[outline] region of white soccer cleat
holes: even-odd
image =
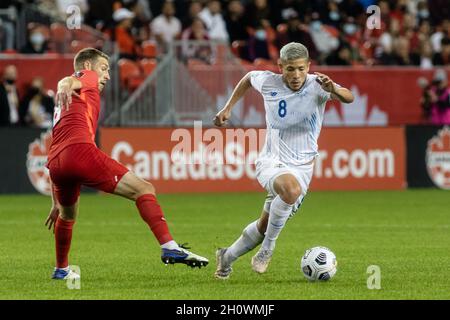
[[[52,277],[52,279],[61,280],[79,280],[81,276],[69,268],[55,268]]]
[[[182,245],[177,249],[168,249],[162,248],[161,258],[162,262],[167,265],[170,264],[182,263],[194,268],[195,267],[201,268],[207,266],[210,261],[206,258],[196,254],[189,251]]]
[[[252,265],[252,269],[256,272],[261,274],[266,272],[267,269],[271,260],[273,254],[273,250],[259,250],[256,254],[256,255],[252,257],[251,263]]]
[[[214,276],[218,279],[220,279],[224,280],[228,279],[232,271],[232,269],[231,264],[226,263],[225,258],[224,260],[224,255],[227,249],[228,248],[219,248],[216,252],[216,270],[214,274]]]

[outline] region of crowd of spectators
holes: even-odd
[[[129,36],[139,48],[140,42],[150,39],[156,40],[162,52],[166,50],[167,44],[176,39],[192,39],[193,35],[189,30],[202,28],[206,31],[195,38],[198,39],[226,41],[235,48],[234,52],[241,58],[251,62],[259,58],[276,61],[279,49],[288,42],[293,41],[303,42],[310,49],[311,57],[316,64],[333,65],[413,65],[425,68],[450,64],[450,8],[445,0],[398,0],[394,1],[346,0],[318,0],[314,1],[300,0],[237,0],[221,1],[217,0],[165,1],[123,0],[113,4],[112,22],[106,11],[94,13],[88,11],[85,22],[97,28],[99,24],[106,30],[114,29],[121,20],[114,15],[118,10],[125,13],[121,16],[131,19],[127,28]],[[366,11],[369,5],[377,5],[380,19],[379,28],[371,30],[366,26],[368,15]],[[117,37],[120,48],[126,48],[126,42]],[[198,26],[201,21],[204,27]]]
[[[187,41],[181,48],[186,57],[200,60],[205,63],[214,63],[212,46],[208,45],[210,40],[223,41],[229,45],[233,53],[245,63],[253,63],[262,60],[268,63],[276,63],[280,47],[291,41],[301,42],[307,46],[313,63],[318,65],[363,66],[383,65],[388,66],[417,66],[424,69],[450,65],[450,7],[447,0],[220,0],[36,0],[1,0],[0,9],[15,7],[18,12],[29,3],[59,22],[75,17],[69,6],[77,5],[76,15],[82,23],[102,32],[106,38],[116,42],[122,58],[137,60],[144,58],[143,43],[153,42],[159,53],[166,52],[170,43],[175,40],[201,40],[202,45],[192,45]],[[49,125],[48,116],[51,112],[47,97],[43,92],[42,80],[36,78],[30,86],[30,90],[20,102],[13,82],[16,72],[12,66],[4,70],[3,82],[0,86],[0,103],[8,102],[8,108],[1,107],[0,122],[4,123],[8,117],[9,123],[24,124],[43,127]],[[0,49],[13,49],[20,53],[41,54],[53,50],[49,43],[53,39],[40,28],[31,26],[28,31],[26,43],[19,48],[8,48],[14,43],[15,35],[11,33],[11,21],[0,15]],[[439,96],[438,89],[429,90],[426,96],[431,97]],[[366,11],[370,5],[377,5],[376,10]],[[372,21],[374,28],[368,28],[368,20]]]
[[[42,11],[62,21],[71,16],[70,5],[76,5],[82,22],[104,33],[111,39],[117,42],[124,57],[140,57],[142,53],[140,43],[153,39],[158,44],[159,52],[165,52],[170,41],[181,39],[198,39],[227,41],[240,58],[251,62],[259,58],[276,61],[279,49],[289,41],[303,42],[309,49],[314,63],[324,65],[410,65],[428,68],[450,64],[450,7],[447,0],[234,0],[56,0],[6,0],[0,5],[0,9],[15,5],[20,9],[27,2],[32,2]],[[45,34],[29,29],[28,43],[17,50],[24,53],[42,53],[48,50]],[[377,9],[369,19],[380,17],[375,29],[367,28],[368,17],[367,8],[375,4]],[[4,40],[9,31],[2,29],[2,25],[7,26],[7,21],[0,22],[0,33],[1,43],[12,43]]]
[[[41,77],[35,77],[27,87],[25,92],[21,96],[16,85],[18,76],[17,68],[13,65],[7,65],[4,69],[1,83],[0,84],[0,126],[26,126],[38,128],[50,128],[52,125],[52,119],[54,104],[54,98],[45,91],[44,82]]]

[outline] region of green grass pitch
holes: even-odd
[[[81,267],[81,290],[69,290],[65,282],[50,280],[54,262],[54,241],[52,235],[44,226],[51,199],[41,196],[0,196],[0,299],[237,299],[294,299],[450,299],[450,198],[448,192],[437,190],[407,190],[409,191],[310,192],[297,216],[289,221],[278,240],[275,254],[267,273],[260,276],[251,270],[250,261],[254,251],[244,256],[234,264],[234,271],[229,281],[214,280],[216,248],[231,244],[247,224],[259,217],[265,193],[163,195],[159,197],[174,238],[180,242],[189,242],[193,251],[209,258],[211,263],[204,269],[192,269],[184,265],[166,266],[161,262],[159,246],[145,223],[141,219],[133,202],[109,195],[82,194],[80,214],[74,230],[70,263]],[[299,260],[306,249],[317,245],[327,246],[335,252],[338,262],[338,272],[330,282],[310,283],[302,276]],[[381,269],[381,289],[368,290],[367,285],[367,267],[375,264]]]

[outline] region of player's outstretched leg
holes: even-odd
[[[276,241],[292,211],[293,205],[301,194],[301,189],[295,177],[290,174],[284,174],[275,179],[274,188],[278,195],[273,200],[270,207],[269,220],[265,236],[260,249],[252,259],[252,267],[255,272],[260,273],[266,272],[272,257]]]
[[[251,223],[244,229],[241,235],[230,247],[226,248],[219,248],[216,252],[216,268],[215,277],[219,279],[228,279],[232,271],[232,263],[236,260],[241,256],[252,250],[262,242],[264,237],[262,232],[258,228],[258,221],[262,220],[268,214],[263,211],[262,218]],[[260,224],[261,228],[265,229],[265,224],[262,227],[260,222]]]
[[[164,264],[171,264],[182,263],[192,267],[201,267],[205,266],[210,262],[206,258],[188,251],[187,248],[178,245],[173,239],[169,231],[167,223],[165,219],[161,208],[155,196],[154,194],[148,193],[141,196],[135,201],[142,218],[149,226],[162,247],[161,259]]]
[[[128,172],[122,178],[117,185],[114,193],[135,201],[140,214],[142,218],[148,225],[161,246],[162,251],[161,256],[162,263],[171,264],[181,263],[193,267],[197,267],[201,268],[209,263],[208,259],[189,251],[184,247],[177,244],[171,235],[165,218],[162,210],[156,198],[153,185],[139,178],[133,172]]]

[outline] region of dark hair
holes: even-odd
[[[74,59],[74,67],[75,71],[79,71],[83,69],[84,69],[84,62],[89,61],[93,64],[95,64],[98,58],[101,57],[107,59],[105,60],[109,60],[109,56],[101,51],[97,49],[93,48],[84,48],[77,53]]]

